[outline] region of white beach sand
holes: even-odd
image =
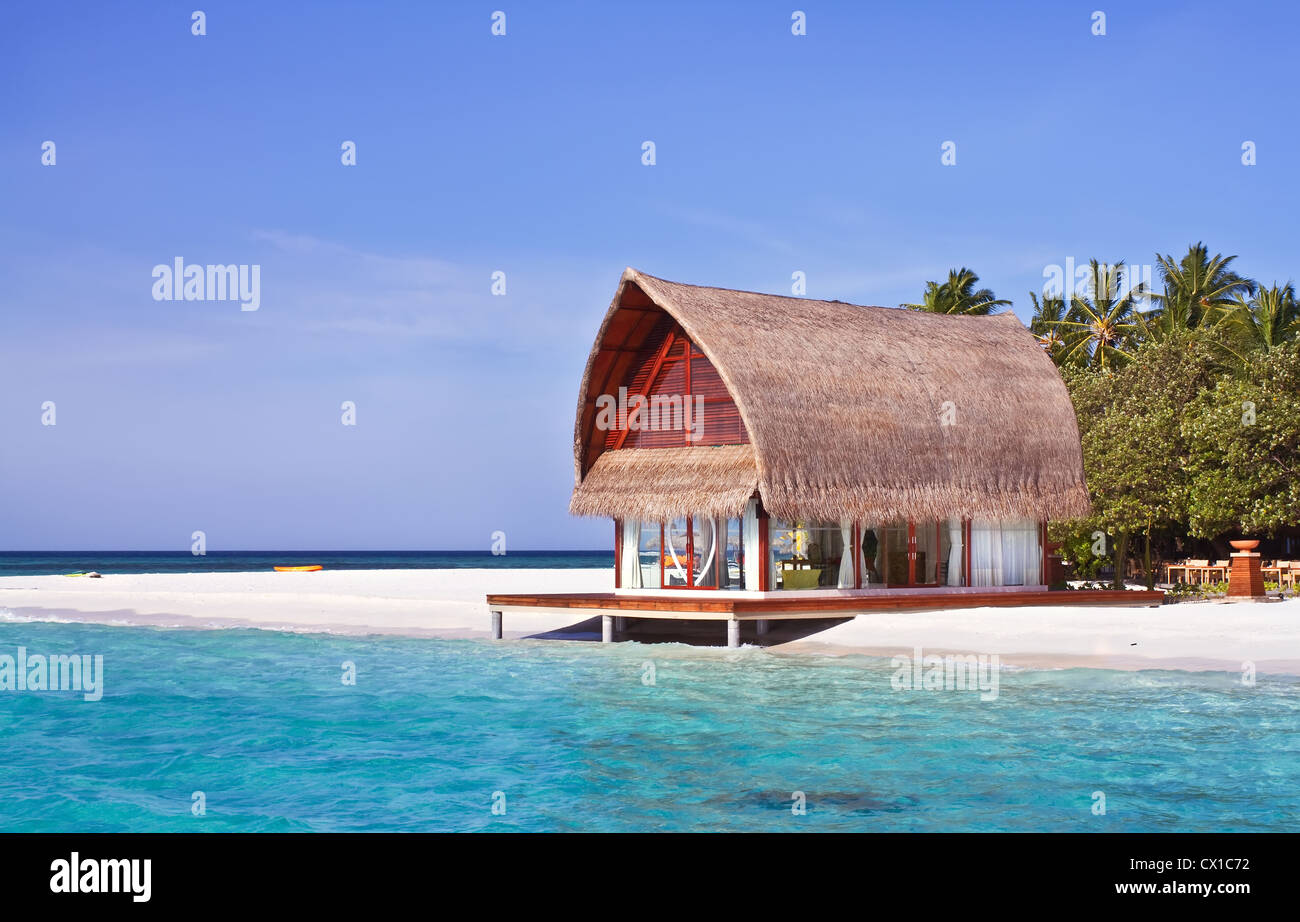
[[[605,591],[612,589],[613,575],[610,569],[586,570],[467,569],[395,570],[342,570],[299,573],[262,572],[106,575],[99,579],[59,576],[0,577],[0,614],[17,620],[58,620],[191,628],[249,627],[347,634],[394,634],[407,636],[488,637],[489,616],[484,597],[488,592]],[[512,616],[505,635],[519,636],[558,629],[577,619],[545,614]]]
[[[292,573],[275,572],[105,575],[101,580],[55,576],[0,577],[0,618],[12,621],[69,621],[184,628],[249,627],[312,632],[470,638],[488,637],[487,592],[609,591],[613,578],[609,569],[585,570],[350,570]],[[1088,666],[1123,669],[1154,668],[1238,670],[1251,661],[1259,672],[1300,674],[1300,599],[1271,603],[1185,603],[1157,608],[1091,606],[963,609],[943,611],[873,613],[771,648],[774,652],[891,655],[921,646],[926,653],[965,652],[998,654],[1004,664],[1045,667]],[[505,618],[506,638],[557,631],[585,620],[567,613],[512,613]]]

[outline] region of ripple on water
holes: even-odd
[[[1265,676],[1251,689],[1225,673],[1004,670],[997,700],[982,702],[976,692],[893,691],[888,659],[788,656],[669,645],[433,640],[278,633],[254,630],[188,631],[94,625],[0,622],[0,652],[102,653],[107,687],[101,702],[84,702],[79,695],[0,692],[7,762],[0,776],[0,828],[7,830],[694,830],[1249,830],[1293,828],[1300,805],[1300,681]],[[356,686],[341,683],[343,661],[356,663]],[[1091,814],[1094,791],[1106,793],[1107,815]],[[190,814],[195,791],[206,796],[206,816]],[[504,794],[506,814],[492,814],[495,792]]]

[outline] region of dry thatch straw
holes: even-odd
[[[627,268],[598,335],[580,389],[575,441],[576,486],[570,510],[576,514],[659,519],[685,513],[736,515],[756,483],[767,511],[783,519],[880,521],[1023,517],[1058,520],[1090,512],[1075,413],[1056,367],[1013,314],[959,317],[672,283]],[[592,458],[593,370],[602,351],[620,347],[610,330],[630,327],[618,317],[628,299],[643,306],[647,300],[673,317],[716,368],[735,400],[751,439],[756,472],[735,451],[711,461],[695,456],[723,451],[702,446],[676,449],[619,449]]]
[[[758,483],[758,474],[752,445],[732,446],[625,449],[601,453],[571,502],[571,512],[578,515],[634,518],[645,521],[663,521],[691,510],[690,514],[729,517],[739,516]]]

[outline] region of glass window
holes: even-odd
[[[722,564],[720,571],[719,588],[738,590],[744,589],[745,580],[744,565],[744,550],[742,520],[737,518],[722,521],[725,531],[725,544],[723,549]]]
[[[941,556],[939,528],[938,523],[931,521],[913,523],[915,565],[914,582],[919,585],[932,585],[938,582]]]
[[[665,524],[650,522],[624,522],[622,535],[623,559],[622,588],[686,588],[743,590],[745,585],[743,522],[740,518],[732,519],[693,516],[676,518]]]
[[[771,584],[774,590],[794,590],[850,588],[854,585],[853,566],[851,552],[851,525],[830,523],[770,520],[769,544],[773,568]]]
[[[654,522],[641,522],[638,555],[641,574],[641,588],[660,588],[661,570],[661,524]]]
[[[707,517],[691,517],[692,529],[693,585],[702,588],[715,588],[719,586],[721,578],[722,553],[719,520]]]
[[[1039,583],[1041,571],[1041,552],[1038,523],[1029,519],[1017,520],[974,520],[971,525],[970,542],[972,586],[1035,585]]]
[[[663,582],[664,587],[688,586],[691,573],[691,563],[689,549],[689,520],[685,517],[678,517],[667,522],[664,527]]]
[[[1041,577],[1039,537],[1038,523],[1031,519],[1003,521],[1001,531],[1003,574],[1003,585],[1037,585]]]
[[[888,584],[898,586],[908,585],[910,581],[910,541],[909,524],[904,521],[890,523],[884,527],[885,536],[887,579]]]
[[[962,524],[960,520],[940,522],[930,521],[894,521],[875,531],[882,537],[885,551],[884,568],[887,585],[908,586],[962,585]],[[864,546],[868,539],[864,533]]]

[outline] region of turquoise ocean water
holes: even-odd
[[[190,631],[92,625],[0,622],[0,652],[101,654],[106,690],[98,703],[71,692],[0,692],[5,757],[0,767],[0,831],[693,830],[966,830],[1165,831],[1292,830],[1300,812],[1300,679],[1268,676],[1246,688],[1235,673],[1003,671],[998,700],[983,703],[975,692],[892,691],[888,661],[662,645],[356,638],[249,630]],[[205,793],[206,816],[191,815],[193,792]],[[356,686],[341,683],[345,660],[357,666]],[[1106,815],[1091,812],[1095,790],[1106,794]],[[806,816],[790,811],[796,790],[806,796]],[[504,793],[505,814],[492,814],[494,793]]]

